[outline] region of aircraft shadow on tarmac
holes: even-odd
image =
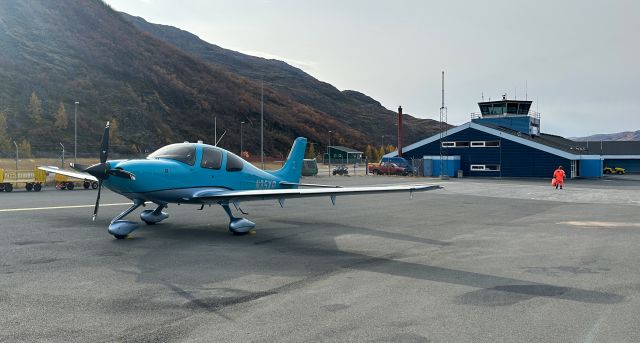
[[[171,259],[179,278],[173,275],[162,266],[163,260],[157,258],[167,252],[165,243],[140,258],[139,265],[138,281],[165,285],[182,297],[190,301],[191,306],[207,308],[206,304],[213,304],[207,309],[216,311],[225,305],[249,301],[286,290],[299,288],[345,270],[354,269],[435,282],[473,287],[477,289],[458,296],[454,301],[459,304],[481,306],[503,306],[539,297],[543,297],[598,304],[610,304],[622,302],[625,296],[611,293],[561,286],[402,261],[397,259],[409,257],[404,255],[376,257],[340,250],[335,243],[336,236],[348,234],[360,234],[396,240],[440,246],[449,246],[450,242],[422,238],[349,225],[273,219],[264,225],[257,236],[233,237],[224,232],[205,227],[181,227],[173,225],[159,225],[150,230],[144,230],[155,240],[165,238],[178,247],[185,246]],[[235,289],[236,294],[231,294],[200,297],[184,288],[195,289],[204,284],[238,278],[254,274],[299,278],[303,279],[260,292],[253,293]],[[197,271],[201,268],[215,268],[216,264],[223,266],[215,281]],[[131,243],[151,240],[136,238]],[[315,235],[312,242],[305,235]],[[266,254],[266,258],[259,258],[260,254]],[[118,245],[129,242],[113,242]]]

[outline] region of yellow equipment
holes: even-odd
[[[46,172],[45,172],[36,168],[33,170],[8,170],[0,169],[0,191],[11,192],[15,186],[16,187],[20,184],[25,184],[25,189],[28,191],[40,191],[46,180]]]

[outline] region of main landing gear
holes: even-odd
[[[232,213],[228,202],[220,203],[220,204],[225,211],[229,217],[230,221],[229,226],[229,230],[235,235],[242,235],[246,234],[250,232],[250,230],[254,228],[256,224],[249,220],[245,218],[241,218],[235,217]],[[243,214],[244,212],[236,206]]]
[[[132,232],[138,228],[138,223],[131,221],[122,219],[136,209],[144,204],[144,200],[136,199],[131,207],[130,207],[112,220],[107,231],[118,239],[124,239]],[[146,224],[151,225],[155,224],[163,220],[168,218],[168,214],[162,211],[167,205],[159,205],[155,210],[145,210],[140,215],[141,220],[145,222]]]

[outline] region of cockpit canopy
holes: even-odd
[[[147,158],[152,159],[157,159],[161,158],[174,160],[185,163],[192,166],[195,164],[196,156],[196,149],[194,144],[188,143],[179,143],[175,144],[172,144],[161,148],[150,154]]]

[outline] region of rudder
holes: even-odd
[[[283,167],[277,170],[270,172],[274,175],[280,178],[284,181],[295,183],[298,183],[301,177],[304,155],[306,149],[307,139],[303,137],[299,137],[295,139],[292,147],[287,159]]]

